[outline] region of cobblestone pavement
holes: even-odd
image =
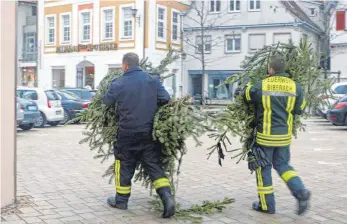
[[[224,160],[223,167],[218,166],[216,157],[206,160],[206,149],[211,143],[207,137],[202,139],[205,143],[203,148],[195,148],[193,141],[189,142],[189,153],[185,158],[180,179],[178,194],[178,199],[184,206],[200,203],[204,200],[220,200],[227,196],[235,198],[236,202],[228,206],[224,212],[214,214],[205,218],[203,222],[212,224],[223,223],[326,223],[347,223],[347,175],[345,170],[347,166],[347,128],[336,127],[321,119],[315,118],[307,121],[308,127],[306,133],[300,133],[299,138],[294,140],[292,148],[292,161],[307,187],[312,190],[313,194],[310,212],[301,218],[294,214],[296,203],[286,187],[275,172],[273,176],[277,202],[277,215],[270,215],[260,214],[251,210],[251,204],[256,197],[256,183],[254,174],[250,175],[245,162],[238,165],[229,159]],[[53,127],[18,132],[18,194],[20,201],[18,206],[2,211],[1,223],[128,223],[183,223],[175,219],[163,220],[150,211],[150,207],[147,202],[151,198],[146,190],[138,184],[134,184],[129,210],[124,212],[109,208],[105,202],[107,196],[114,194],[114,186],[108,184],[108,180],[100,177],[108,164],[100,164],[98,160],[93,160],[93,154],[86,145],[78,145],[84,125],[71,125],[66,127]]]

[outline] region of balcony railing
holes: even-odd
[[[36,25],[37,17],[35,16],[27,16],[26,19],[26,26]]]
[[[25,62],[36,62],[37,58],[37,49],[34,49],[34,51],[26,52],[28,51],[23,50],[22,57],[22,61]]]

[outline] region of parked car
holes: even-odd
[[[333,106],[332,109],[328,110],[328,112],[327,116],[329,121],[333,124],[339,126],[347,126],[347,93],[345,96],[338,100],[336,102]]]
[[[52,126],[57,126],[64,118],[64,111],[59,97],[55,91],[50,89],[44,90],[40,88],[22,87],[17,87],[17,96],[27,100],[31,100],[36,103],[40,112],[40,117],[36,120],[35,127],[44,127],[46,123]]]
[[[317,109],[316,114],[317,114],[325,118],[327,118],[327,114],[328,110],[332,108],[332,106],[335,102],[346,94],[347,94],[347,83],[345,82],[341,83],[336,83],[331,87],[332,95],[333,96],[329,97],[330,93],[329,95],[328,93],[320,96],[319,97],[324,100],[324,104],[321,104],[317,106]]]
[[[73,93],[79,97],[80,98],[84,100],[86,100],[91,101],[93,97],[96,93],[96,91],[95,90],[91,90],[80,88],[63,88],[59,90],[61,90],[68,91]]]
[[[19,97],[17,97],[16,106],[16,124],[17,128],[23,121],[24,119],[24,111],[21,107],[21,105],[19,101]]]
[[[17,97],[20,105],[20,109],[24,111],[24,118],[19,127],[20,128],[24,130],[29,130],[33,128],[36,122],[40,117],[40,112],[37,105],[34,101],[22,99],[18,97]]]
[[[67,123],[70,120],[76,117],[77,114],[87,109],[90,101],[84,100],[80,98],[76,95],[74,93],[63,90],[59,90],[61,91],[56,91],[59,96],[60,96],[63,108],[64,108],[64,120],[59,123],[63,124]]]

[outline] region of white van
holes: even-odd
[[[17,96],[24,99],[33,101],[37,103],[40,113],[40,117],[35,124],[35,127],[44,127],[46,123],[52,126],[57,126],[60,121],[64,120],[64,110],[62,106],[60,98],[54,90],[50,89],[44,90],[40,88],[28,87],[17,87]]]

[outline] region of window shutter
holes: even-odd
[[[345,17],[345,11],[336,11],[336,29],[337,31],[341,30],[345,30],[345,24],[346,26],[345,22],[346,24],[345,20],[346,22]]]

